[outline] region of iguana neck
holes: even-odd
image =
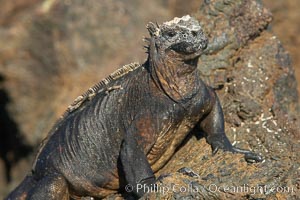
[[[148,62],[151,76],[157,88],[163,92],[168,96],[174,101],[179,103],[184,102],[192,97],[196,93],[197,87],[196,88],[199,78],[198,71],[196,65],[198,59],[188,62],[184,62],[183,60],[176,58],[176,56],[170,53],[161,57],[156,55],[156,58],[151,58],[149,55]]]

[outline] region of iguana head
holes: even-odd
[[[164,23],[160,25],[156,25],[150,22],[147,27],[151,37],[146,40],[150,43],[147,47],[148,51],[148,57],[146,65],[156,86],[165,94],[175,102],[184,102],[196,93],[197,85],[199,77],[197,73],[197,65],[199,57],[208,44],[208,39],[204,34],[200,25],[197,20],[188,15],[181,18],[175,18],[172,20]]]
[[[208,42],[207,38],[204,34],[200,25],[198,21],[188,15],[179,18],[177,17],[170,21],[166,22],[161,25],[154,24],[150,22],[147,26],[149,32],[151,37],[149,40],[150,41],[149,50],[149,54],[159,54],[157,55],[151,55],[149,56],[167,56],[169,53],[183,60],[190,60],[198,57],[206,47]]]

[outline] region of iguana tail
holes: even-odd
[[[43,199],[52,200],[68,200],[69,198],[69,194],[68,187],[67,183],[65,179],[62,175],[54,173],[52,173],[37,180],[33,175],[27,175],[25,178],[17,188],[8,195],[5,200],[23,200],[27,199],[34,200],[39,200]]]

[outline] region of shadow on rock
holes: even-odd
[[[23,138],[22,138],[17,125],[10,115],[6,108],[7,104],[11,101],[7,93],[4,89],[0,88],[0,130],[1,128],[0,136],[1,140],[0,141],[0,159],[2,159],[4,163],[5,169],[5,177],[7,182],[10,182],[11,178],[11,173],[12,165],[32,152],[32,147],[25,144]],[[4,78],[0,74],[0,83],[4,82]]]

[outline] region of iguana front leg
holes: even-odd
[[[227,151],[229,151],[235,153],[241,153],[245,155],[245,158],[247,162],[260,162],[264,159],[262,157],[250,151],[237,148],[233,147],[229,140],[228,139],[225,133],[224,124],[224,117],[222,109],[220,103],[216,94],[210,87],[209,89],[208,87],[211,98],[211,110],[209,113],[199,124],[202,131],[204,131],[207,142],[211,145],[214,154],[220,149]]]
[[[128,131],[125,135],[123,141],[121,145],[120,154],[120,159],[122,166],[123,171],[128,185],[125,188],[127,192],[132,192],[138,197],[144,196],[144,187],[154,187],[155,180],[155,176],[151,168],[146,156],[133,135]]]

